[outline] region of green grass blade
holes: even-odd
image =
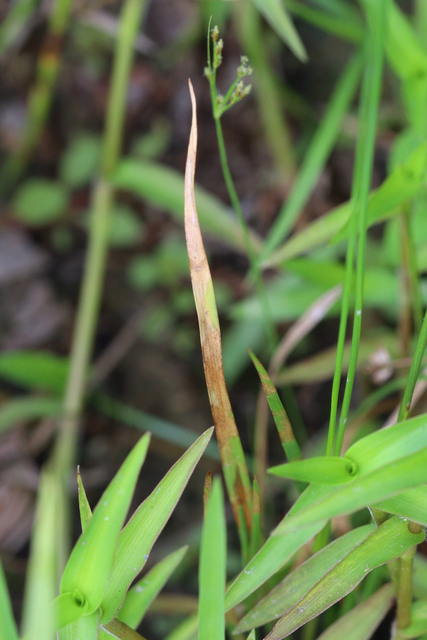
[[[402,516],[412,521],[420,523],[427,527],[427,485],[422,485],[405,491],[394,497],[380,502],[376,506],[383,511],[393,514]]]
[[[269,473],[280,477],[292,479],[315,484],[337,485],[347,483],[354,480],[354,475],[357,471],[357,467],[349,458],[340,458],[332,459],[328,457],[319,456],[304,460],[297,460],[293,462],[276,466],[269,469]]]
[[[369,640],[390,609],[394,601],[394,584],[388,583],[381,588],[365,601],[361,603],[340,618],[318,637],[318,640],[341,640],[344,638],[347,640]]]
[[[225,621],[224,598],[226,575],[226,529],[221,481],[215,477],[208,502],[202,534],[199,570],[199,623],[198,636],[199,640],[225,640]]]
[[[151,604],[182,560],[189,547],[184,546],[168,556],[151,569],[142,580],[138,581],[128,592],[123,605],[118,615],[118,619],[134,629],[138,627]]]
[[[103,414],[120,421],[140,431],[146,432],[150,431],[154,437],[155,437],[178,446],[185,450],[193,444],[195,435],[194,431],[157,417],[118,401],[102,393],[97,393],[92,399],[93,404]],[[216,462],[221,460],[217,443],[210,441],[204,452],[204,456]]]
[[[0,633],[0,640],[19,640],[18,632],[14,618],[10,599],[7,586],[6,580],[1,561],[0,562],[0,618],[1,622]]]
[[[2,22],[0,29],[0,56],[3,56],[19,37],[25,27],[26,22],[30,20],[38,4],[38,0],[16,0],[12,5],[7,15]]]
[[[280,243],[290,230],[309,197],[319,177],[323,167],[339,135],[341,122],[350,105],[355,93],[360,76],[362,65],[361,56],[356,56],[351,61],[340,78],[333,93],[326,111],[311,143],[310,147],[305,156],[302,166],[294,184],[291,192],[285,204],[280,211],[263,247],[260,257],[260,261],[268,260],[272,252]]]
[[[164,640],[197,640],[198,618],[197,614],[188,617],[173,630]]]
[[[250,633],[248,637],[247,636],[247,640],[256,640],[255,632],[254,628]]]
[[[406,551],[424,540],[424,532],[417,534],[410,533],[406,520],[398,518],[392,518],[376,529],[358,546],[332,568],[323,578],[318,581],[311,591],[302,598],[293,609],[276,624],[271,633],[267,636],[268,640],[280,640],[288,635],[310,620],[317,616],[353,590],[370,571],[400,556]]]
[[[179,223],[183,225],[184,195],[184,176],[176,171],[161,165],[127,158],[120,162],[113,178],[114,185],[118,188],[127,190],[141,198],[162,208],[172,215]],[[226,205],[217,198],[200,187],[196,186],[195,191],[195,197],[201,225],[206,232],[238,250],[245,252],[245,245],[242,230],[238,222],[232,218]],[[260,246],[260,238],[252,231],[251,238],[252,246],[257,250]]]
[[[68,360],[57,356],[49,352],[35,351],[14,351],[1,354],[0,359],[0,377],[20,386],[27,387],[33,389],[40,389],[51,392],[61,394],[65,387],[66,380],[68,373]]]
[[[179,499],[192,473],[212,435],[213,427],[204,433],[170,470],[152,493],[139,507],[121,533],[117,547],[116,555],[110,579],[101,604],[103,611],[102,624],[107,623],[116,616],[122,604],[128,588],[145,564],[154,543],[167,522]]]
[[[288,13],[283,4],[278,0],[252,0],[254,4],[273,29],[283,41],[286,45],[287,44],[297,58],[302,62],[307,61],[308,57],[304,46],[298,34]]]
[[[146,455],[150,439],[149,433],[140,439],[127,458],[101,497],[84,532],[80,537],[71,553],[63,574],[61,582],[61,594],[73,594],[77,594],[81,606],[86,608],[85,613],[89,614],[98,609],[110,576],[115,556],[118,536],[122,527],[129,507],[140,470]]]
[[[82,532],[86,530],[88,524],[92,516],[92,511],[88,501],[81,477],[79,466],[77,473],[78,493],[78,497],[79,509]]]
[[[249,350],[249,354],[257,370],[272,414],[278,431],[281,442],[287,458],[290,462],[294,460],[300,460],[302,457],[301,451],[295,438],[291,424],[276,389],[273,384],[268,373],[256,356]]]
[[[57,569],[55,555],[52,550],[56,548],[56,520],[58,508],[58,492],[57,482],[53,475],[47,472],[43,472],[41,477],[37,504],[36,517],[31,544],[31,551],[25,589],[22,619],[22,632],[28,640],[52,640],[55,628],[55,620],[51,606],[52,601],[56,594]]]
[[[354,16],[346,16],[334,15],[328,12],[315,9],[297,0],[286,0],[285,5],[292,14],[302,19],[326,32],[330,33],[339,37],[344,40],[355,43],[360,43],[363,37],[364,30],[363,25],[360,19],[354,19]]]
[[[310,526],[316,522],[320,522],[340,514],[349,514],[369,505],[374,505],[394,496],[401,492],[427,482],[427,447],[418,452],[387,464],[379,469],[361,477],[353,482],[330,491],[330,495],[324,497],[311,507],[299,512],[285,522],[284,521],[274,530],[273,535],[284,535],[301,527]]]
[[[367,525],[353,530],[326,546],[295,569],[252,609],[239,623],[236,628],[236,632],[248,630],[254,627],[258,627],[283,615],[294,607],[304,595],[312,589],[317,581],[321,579],[328,571],[357,545],[361,543],[373,530],[374,525]]]
[[[423,359],[427,344],[427,312],[425,313],[422,325],[416,348],[407,381],[398,415],[398,422],[406,419],[410,411],[412,399],[416,383],[419,376]]]
[[[99,632],[98,636],[96,640],[111,640],[112,637],[118,640],[146,640],[142,636],[127,625],[117,619],[115,619],[107,624],[99,626]]]
[[[360,132],[356,149],[356,158],[352,189],[352,205],[351,230],[346,259],[346,273],[344,282],[337,350],[337,361],[333,381],[327,448],[327,455],[340,455],[351,400],[360,344],[365,272],[365,263],[367,227],[366,223],[368,198],[371,183],[378,110],[380,100],[383,62],[383,45],[388,2],[376,3],[373,13],[373,24],[367,36],[365,55],[365,69],[362,87],[360,110]],[[352,345],[337,433],[336,424],[343,351],[348,318],[351,290],[354,285],[355,291],[355,306],[353,322]],[[356,255],[356,281],[353,285],[353,263]]]
[[[313,527],[308,527],[296,532],[292,531],[284,537],[270,536],[255,556],[250,560],[242,571],[228,588],[225,601],[227,611],[237,605],[283,567],[291,556],[322,529],[326,521],[316,523]],[[281,522],[285,522],[300,510],[317,502],[325,493],[325,488],[309,486]]]
[[[0,410],[0,433],[12,427],[18,422],[35,420],[50,416],[59,415],[61,412],[61,402],[47,398],[39,397],[21,397],[9,401],[1,405]]]

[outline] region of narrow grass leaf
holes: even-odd
[[[176,171],[158,164],[128,158],[121,161],[113,177],[113,183],[118,188],[128,190],[144,200],[164,209],[169,213],[182,225],[183,220],[182,213],[184,206],[184,177]],[[195,197],[202,227],[207,233],[239,251],[246,251],[242,232],[240,225],[231,215],[226,205],[217,198],[197,185],[195,191]],[[251,243],[257,250],[261,244],[261,239],[251,230]]]
[[[40,389],[60,394],[63,392],[68,373],[68,359],[60,357],[48,352],[36,351],[14,351],[1,354],[0,359],[0,377],[8,381],[21,386],[33,389]]]
[[[252,0],[254,4],[273,29],[301,62],[307,61],[308,57],[305,48],[283,3],[278,0]]]
[[[19,39],[22,33],[25,29],[25,25],[29,23],[37,7],[38,0],[16,0],[10,7],[0,26],[0,56],[3,56]]]
[[[302,459],[301,451],[295,438],[291,424],[276,389],[273,384],[268,373],[256,356],[249,350],[249,354],[257,370],[259,376],[272,414],[278,431],[281,442],[287,458],[290,461]]]
[[[260,626],[283,615],[294,607],[305,594],[309,592],[320,579],[338,562],[367,537],[374,530],[374,525],[365,525],[349,532],[326,546],[295,569],[252,609],[238,624],[235,631],[239,632]]]
[[[255,477],[253,483],[252,506],[252,516],[250,532],[249,551],[249,558],[253,557],[262,545],[263,540],[261,516],[261,506],[259,486]]]
[[[362,602],[340,618],[318,637],[318,640],[341,640],[344,638],[347,640],[369,640],[392,606],[395,598],[394,584],[388,583],[382,587],[368,599]]]
[[[198,317],[204,369],[207,388],[223,465],[224,477],[241,538],[245,536],[244,529],[250,528],[251,498],[251,485],[242,446],[234,418],[225,382],[222,363],[221,335],[212,280],[201,233],[194,196],[194,183],[197,148],[197,123],[195,95],[191,83],[189,84],[192,106],[192,120],[185,176],[185,231],[193,291]],[[237,486],[238,476],[242,484],[243,496],[239,496]],[[241,509],[246,517],[241,518]]]
[[[182,622],[170,633],[168,635],[164,640],[197,640],[198,618],[197,614],[188,617]]]
[[[88,524],[92,516],[92,511],[88,501],[86,493],[83,484],[80,472],[80,468],[78,467],[77,475],[78,491],[78,500],[80,517],[82,532],[86,530]]]
[[[225,640],[225,620],[224,599],[226,576],[226,529],[222,489],[220,478],[215,478],[213,482],[203,527],[201,545],[199,571],[199,621],[198,636],[199,640]]]
[[[29,640],[52,640],[55,629],[55,619],[51,603],[56,594],[57,568],[54,550],[56,546],[56,522],[58,506],[58,492],[57,481],[53,475],[45,471],[41,476],[34,528],[32,536],[30,558],[26,580],[22,618],[22,634]],[[1,626],[3,627],[3,618]]]
[[[346,458],[335,458],[319,456],[304,460],[299,460],[270,468],[269,473],[280,477],[292,479],[315,484],[337,485],[347,483],[354,480],[354,476],[358,470],[357,466],[350,460]]]
[[[229,587],[226,594],[225,602],[227,611],[237,605],[283,567],[292,555],[318,533],[326,523],[326,520],[316,523],[311,527],[304,528],[298,531],[291,531],[284,537],[270,536],[255,556],[251,559]],[[299,511],[317,502],[325,493],[325,487],[311,485],[301,495],[282,521],[284,523]]]
[[[400,556],[406,551],[424,540],[424,533],[416,534],[411,533],[405,520],[396,517],[388,520],[369,535],[366,539],[339,562],[322,578],[315,585],[294,607],[294,608],[279,621],[268,636],[268,640],[280,640],[293,632],[308,621],[314,618],[337,602],[353,590],[370,571]]]
[[[138,508],[121,533],[110,579],[101,604],[103,611],[102,623],[108,623],[116,616],[124,600],[128,588],[145,564],[154,543],[167,522],[177,503],[195,467],[203,453],[212,435],[213,427],[200,436],[189,450],[181,457],[147,498]]]
[[[146,432],[149,431],[155,437],[178,446],[185,450],[192,445],[194,441],[195,433],[191,430],[125,404],[114,399],[102,393],[98,393],[92,398],[92,402],[99,411],[112,418],[120,421],[140,431]],[[216,462],[221,460],[217,443],[210,441],[204,452],[204,456]]]
[[[394,497],[383,501],[377,504],[376,507],[388,513],[402,516],[425,526],[427,526],[427,485],[422,485],[405,491]]]
[[[247,640],[256,640],[255,631],[255,629],[253,629],[250,633],[248,637],[247,636]]]
[[[90,614],[99,607],[111,572],[115,555],[118,537],[126,516],[132,497],[138,476],[146,455],[151,435],[148,434],[142,437],[127,457],[125,461],[101,497],[85,530],[77,542],[65,567],[61,582],[61,594],[76,594],[80,601],[87,602],[86,614]]]
[[[20,422],[25,422],[47,417],[58,415],[61,413],[61,404],[59,401],[41,397],[22,397],[5,402],[0,408],[0,433],[5,431]]]
[[[14,618],[6,580],[2,564],[0,559],[0,618],[1,622],[0,633],[0,640],[19,640],[18,632]]]
[[[151,604],[182,560],[189,547],[184,546],[171,554],[161,561],[149,571],[143,579],[139,581],[128,591],[123,605],[118,615],[118,619],[125,623],[130,627],[134,629],[138,627]]]
[[[354,96],[360,77],[362,66],[361,56],[357,55],[346,68],[337,84],[326,111],[310,145],[297,178],[290,194],[285,204],[280,211],[263,247],[260,258],[262,260],[268,260],[272,252],[280,243],[290,230],[305,204],[306,204],[340,132],[341,121],[348,109]]]
[[[416,348],[407,381],[398,415],[398,422],[406,419],[410,411],[412,399],[416,383],[418,379],[427,343],[427,314],[426,312],[422,325]]]
[[[286,521],[284,521],[273,531],[273,535],[283,535],[314,523],[340,515],[349,514],[369,505],[375,505],[403,491],[427,482],[427,447],[418,452],[387,464],[357,479],[353,482],[330,490],[330,494],[317,502],[309,508],[302,510]]]
[[[323,31],[328,32],[339,37],[344,40],[355,43],[359,43],[363,37],[363,24],[356,13],[356,16],[334,15],[325,11],[315,9],[297,0],[286,0],[285,5],[292,14],[319,28]]]

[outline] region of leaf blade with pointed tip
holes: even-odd
[[[130,453],[121,467],[103,494],[95,509],[86,529],[77,542],[66,565],[61,581],[61,594],[73,593],[77,590],[88,604],[86,614],[90,614],[98,608],[101,602],[113,565],[118,537],[129,507],[139,473],[147,452],[151,434],[146,434],[139,441]]]
[[[269,473],[280,477],[292,479],[315,484],[343,484],[353,481],[357,470],[357,465],[347,458],[329,457],[319,456],[303,460],[296,460],[287,464],[278,465],[269,469]]]
[[[80,468],[78,468],[77,476],[78,490],[78,498],[80,518],[81,522],[82,532],[84,532],[92,516],[92,511],[88,501],[81,477]]]
[[[410,532],[406,521],[396,517],[386,521],[371,534],[358,546],[337,564],[314,586],[312,590],[301,599],[293,609],[278,622],[267,637],[268,640],[281,640],[310,620],[317,616],[353,590],[370,571],[400,556],[406,551],[424,540],[424,533],[414,534]]]
[[[258,10],[269,23],[271,27],[288,46],[294,54],[301,62],[305,62],[308,58],[307,53],[298,33],[283,3],[278,0],[252,0]]]
[[[180,563],[189,547],[184,546],[166,557],[150,570],[144,578],[134,585],[127,593],[123,606],[118,615],[118,619],[134,629],[138,627],[151,603],[157,596],[171,575]]]
[[[0,562],[0,618],[2,622],[0,632],[0,640],[19,640],[18,632],[14,618],[6,581],[1,561]]]
[[[188,451],[179,459],[144,502],[138,508],[121,533],[119,539],[115,558],[110,578],[101,603],[103,611],[102,623],[107,624],[116,616],[122,604],[129,586],[135,577],[144,566],[153,545],[168,520],[180,497],[195,467],[203,453],[212,435],[213,427],[200,436]]]
[[[369,535],[374,530],[374,525],[365,525],[349,532],[331,543],[312,556],[288,575],[243,618],[236,627],[236,632],[246,631],[253,627],[258,627],[283,615],[294,607],[301,598],[312,589],[316,582],[322,578],[331,568]]]
[[[381,588],[366,600],[358,605],[331,625],[327,630],[318,637],[318,640],[342,640],[343,637],[347,640],[369,640],[393,604],[394,598],[394,584],[388,583]]]

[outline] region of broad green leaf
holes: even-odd
[[[251,559],[229,587],[226,593],[225,603],[227,612],[242,601],[285,565],[291,556],[322,529],[327,521],[323,521],[299,531],[292,531],[284,537],[270,536],[255,556]],[[299,498],[282,521],[284,523],[301,509],[316,502],[325,493],[325,487],[315,486],[309,486]]]
[[[369,640],[391,607],[395,598],[394,589],[394,585],[390,583],[385,585],[372,595],[366,601],[362,602],[340,618],[318,637],[318,640],[341,640],[344,638],[347,640]]]
[[[287,464],[278,465],[269,469],[269,473],[278,476],[315,484],[337,485],[347,483],[354,480],[355,473],[358,471],[358,467],[352,461],[345,457],[340,458],[336,457],[324,457],[320,456],[302,460],[296,460]]]
[[[353,530],[329,544],[296,568],[251,610],[239,623],[236,628],[236,632],[248,630],[254,627],[258,627],[270,621],[278,618],[294,607],[305,594],[313,588],[317,581],[321,579],[327,572],[356,546],[362,542],[374,529],[374,525],[367,525]]]
[[[15,384],[33,389],[41,389],[55,393],[62,393],[64,389],[68,373],[68,360],[48,352],[38,351],[13,351],[4,353],[0,355],[0,377]]]
[[[12,207],[15,215],[28,224],[36,226],[48,224],[54,221],[62,215],[67,207],[68,199],[68,194],[64,186],[57,182],[45,179],[34,179],[24,182],[18,189],[12,203]]]
[[[254,4],[273,29],[279,36],[289,47],[297,58],[302,62],[307,61],[308,57],[304,46],[283,3],[278,0],[252,0]]]
[[[349,484],[330,490],[329,494],[318,500],[316,504],[298,512],[286,521],[284,521],[273,531],[273,535],[284,535],[315,523],[342,514],[349,514],[369,505],[375,505],[403,491],[427,482],[427,447],[418,452],[388,463],[381,467],[361,476]]]
[[[100,137],[88,132],[84,132],[75,136],[60,158],[59,167],[59,173],[61,180],[73,188],[78,188],[90,183],[97,170],[101,153],[101,141]]]
[[[32,534],[30,558],[26,580],[22,620],[22,632],[28,640],[52,640],[55,628],[55,619],[51,605],[56,593],[57,572],[56,559],[54,551],[57,544],[56,522],[58,507],[58,485],[56,479],[51,473],[44,471],[41,476],[34,529]]]
[[[410,617],[410,625],[404,629],[399,629],[399,632],[403,638],[415,638],[427,633],[427,600],[417,601],[412,603]]]
[[[18,632],[14,618],[6,580],[1,561],[0,562],[0,618],[1,622],[0,631],[0,640],[19,640]]]
[[[149,433],[139,440],[101,497],[85,530],[78,540],[65,567],[61,582],[61,594],[73,594],[73,598],[87,604],[86,614],[92,613],[99,607],[110,576],[115,555],[118,537],[129,507],[140,470],[145,458],[150,438]]]
[[[109,237],[109,246],[116,249],[124,249],[133,247],[139,244],[144,239],[144,224],[134,211],[129,207],[122,204],[117,204],[112,208],[111,215],[111,223]]]
[[[385,512],[405,517],[411,520],[427,526],[427,485],[422,485],[405,491],[394,497],[380,502],[376,506]]]
[[[302,459],[301,451],[294,435],[293,430],[288,417],[278,394],[266,370],[256,356],[249,350],[249,354],[257,370],[272,414],[278,431],[281,442],[287,458],[290,461]]]
[[[101,604],[103,611],[102,624],[109,622],[116,616],[122,604],[129,586],[144,566],[153,545],[168,520],[178,501],[196,465],[203,453],[212,435],[213,427],[204,433],[171,469],[154,490],[135,512],[120,535],[111,576]]]
[[[124,622],[129,626],[134,629],[138,627],[146,612],[151,604],[182,560],[188,548],[189,547],[185,546],[179,549],[168,556],[151,569],[142,580],[138,581],[128,592],[123,605],[118,615],[118,619]]]
[[[95,611],[90,615],[86,616],[82,616],[77,620],[65,626],[58,631],[58,640],[94,640],[98,638],[99,615],[99,611]]]
[[[410,532],[406,521],[400,518],[395,517],[388,520],[372,533],[359,545],[339,562],[322,578],[315,585],[275,626],[268,636],[268,640],[281,640],[307,622],[320,614],[353,590],[370,571],[400,556],[406,551],[424,540],[424,532],[414,534]]]
[[[0,406],[0,433],[12,427],[17,423],[25,421],[30,421],[46,417],[60,414],[62,406],[59,401],[41,397],[30,397],[24,396],[6,402]]]
[[[184,198],[184,176],[178,172],[158,164],[128,158],[121,161],[113,178],[114,185],[118,188],[128,190],[143,199],[167,211],[181,224],[183,224]],[[208,233],[240,251],[244,250],[245,246],[240,225],[231,215],[225,204],[200,187],[196,187],[195,194],[198,211],[202,228]],[[259,237],[251,233],[253,246],[260,247]]]
[[[199,569],[199,615],[198,636],[199,640],[225,640],[225,621],[224,598],[226,575],[226,528],[222,488],[220,478],[214,478],[208,502],[202,533]]]
[[[90,520],[92,516],[92,511],[88,501],[82,480],[80,472],[80,468],[78,467],[77,475],[78,491],[78,497],[79,509],[82,531],[83,532],[85,531]]]

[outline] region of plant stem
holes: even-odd
[[[399,562],[398,584],[397,595],[397,608],[396,623],[397,629],[396,640],[400,640],[401,636],[398,630],[407,628],[410,624],[411,616],[412,590],[413,561],[416,551],[416,545],[415,545],[400,557]],[[408,527],[412,533],[416,534],[422,532],[422,526],[416,523],[408,522]]]
[[[61,423],[53,455],[53,464],[58,475],[66,482],[75,461],[79,422],[83,406],[89,368],[100,305],[107,253],[111,210],[114,198],[114,191],[109,179],[115,168],[119,158],[125,114],[128,83],[133,56],[133,46],[138,30],[145,4],[145,0],[127,0],[122,11],[107,112],[103,159],[100,176],[95,186],[89,236],[89,242],[70,359],[70,368],[63,405],[65,415]]]
[[[340,455],[342,446],[345,428],[348,416],[357,363],[361,332],[363,299],[364,275],[366,244],[366,226],[367,204],[371,180],[372,171],[378,108],[380,98],[384,48],[383,43],[386,19],[387,0],[383,0],[376,7],[371,9],[374,15],[372,30],[367,39],[365,76],[362,85],[360,125],[360,133],[356,153],[356,164],[352,198],[353,207],[352,222],[352,245],[356,240],[356,232],[358,236],[355,294],[355,306],[351,352],[342,408],[334,450],[335,455]],[[352,264],[346,272],[346,284],[348,287],[352,274]]]

